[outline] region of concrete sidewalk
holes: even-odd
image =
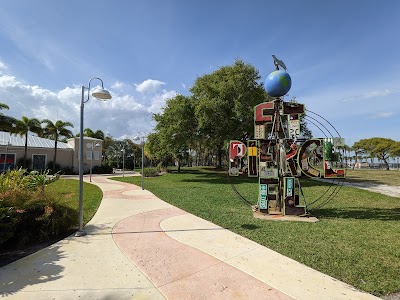
[[[5,299],[223,299],[379,299],[371,295],[358,291],[346,284],[312,269],[256,243],[168,204],[147,191],[135,186],[110,180],[104,176],[92,175],[92,183],[97,185],[103,190],[103,199],[95,217],[84,227],[88,235],[84,237],[71,236],[31,255],[0,268],[0,296]]]

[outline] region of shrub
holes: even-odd
[[[49,171],[50,169],[49,174],[53,174],[53,161],[49,161],[47,164],[47,168]],[[55,167],[55,171],[57,172],[61,170],[61,166],[58,164],[56,164]]]
[[[16,167],[17,168],[23,168],[24,164],[24,159],[25,158],[21,157],[17,160]],[[28,158],[26,160],[26,165],[29,170],[29,166],[33,165],[32,164],[32,159]]]
[[[7,170],[7,172],[0,174],[0,194],[3,193],[12,192],[18,190],[22,190],[26,188],[27,180],[25,176],[26,170],[21,168],[17,169],[11,170]]]
[[[153,168],[148,168],[144,169],[144,176],[147,177],[155,177],[159,175],[159,171],[158,173],[157,169]]]
[[[49,170],[44,170],[46,171],[37,172],[39,171],[34,171],[30,172],[29,176],[27,176],[27,187],[31,189],[32,190],[39,190],[40,194],[43,198],[45,198],[44,191],[45,186],[59,179],[61,174],[57,173],[55,175],[49,176]]]
[[[76,222],[77,216],[77,212],[70,208],[58,203],[53,203],[50,199],[46,199],[44,192],[45,186],[55,181],[59,178],[59,174],[52,176],[48,175],[49,171],[38,172],[34,171],[27,176],[24,169],[9,171],[0,175],[0,246],[16,244],[14,245],[22,246],[33,241],[41,241],[60,234],[71,228]]]
[[[104,165],[100,165],[102,166],[95,166],[92,170],[92,174],[111,174],[113,173],[113,169],[112,166]]]
[[[69,167],[67,166],[63,168],[62,169],[60,172],[61,174],[66,175],[75,175],[78,173],[74,172],[73,167]]]
[[[76,211],[63,205],[42,199],[36,194],[34,200],[27,201],[21,206],[8,207],[4,217],[0,222],[1,233],[0,236],[0,245],[16,245],[20,247],[35,241],[42,241],[57,236],[73,227],[76,223],[78,217]]]
[[[167,165],[166,165],[161,162],[157,164],[157,170],[160,172],[164,173],[168,172],[168,170]]]

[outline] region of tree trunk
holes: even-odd
[[[181,165],[179,158],[178,161],[178,173],[180,173]]]
[[[383,159],[383,161],[385,165],[385,169],[387,170],[391,169],[389,167],[389,164],[387,160],[385,159]]]
[[[56,135],[55,145],[54,152],[53,167],[53,173],[57,172],[56,171],[56,167],[57,151],[57,141],[58,137]]]
[[[218,154],[218,168],[221,169],[222,167],[222,147],[221,145],[218,149],[217,156]]]
[[[27,169],[27,151],[28,135],[28,131],[25,136],[25,141],[24,156],[24,165],[23,163],[24,169]]]

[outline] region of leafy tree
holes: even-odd
[[[134,164],[134,160],[133,159],[137,160],[137,159],[141,154],[140,146],[135,144],[129,139],[125,139],[121,141],[113,140],[109,138],[111,137],[106,137],[107,141],[107,147],[105,151],[105,155],[108,165],[113,166],[118,168],[122,167],[123,160],[125,160],[125,168],[133,168]]]
[[[363,154],[367,151],[364,148],[360,147],[360,145],[356,143],[355,142],[351,148],[352,152],[353,150],[355,154],[354,158],[355,160],[355,164],[353,165],[353,169],[354,167],[358,162],[358,159],[361,157],[359,156]]]
[[[251,64],[246,64],[240,60],[236,60],[232,66],[225,66],[210,74],[197,78],[194,85],[190,90],[193,94],[195,106],[195,116],[198,122],[198,129],[204,143],[209,147],[215,149],[218,154],[218,166],[222,167],[222,151],[227,140],[232,139],[241,139],[247,136],[251,136],[254,130],[254,113],[253,109],[255,105],[270,100],[265,91],[262,83],[259,83],[260,77],[258,71]]]
[[[400,142],[398,141],[394,143],[392,147],[389,151],[390,156],[394,158],[394,159],[397,158],[397,169],[399,169],[399,165],[400,151]]]
[[[153,117],[157,124],[155,128],[157,135],[157,149],[155,153],[161,161],[167,163],[171,154],[178,163],[178,172],[180,172],[181,163],[184,156],[194,143],[197,132],[197,124],[194,113],[193,100],[189,97],[178,95],[175,97],[168,100],[162,114],[155,114]],[[153,152],[155,149],[152,144],[151,148]]]
[[[162,139],[161,134],[157,133],[152,133],[148,135],[146,144],[145,145],[145,149],[147,152],[148,157],[153,158],[161,162],[162,167],[168,166],[170,162],[172,162],[173,157],[169,150],[166,148],[162,146],[161,139]],[[146,155],[146,151],[145,150],[145,155]]]
[[[31,119],[25,116],[24,116],[20,119],[22,120],[17,120],[15,130],[16,133],[22,136],[25,136],[25,140],[24,159],[23,157],[24,163],[24,169],[26,169],[27,156],[28,138],[28,133],[30,132],[37,133],[41,131],[41,127],[40,122],[39,120],[35,118],[31,118]]]
[[[364,153],[369,153],[371,156],[376,157],[380,160],[385,164],[386,170],[389,170],[388,158],[391,150],[397,144],[394,140],[386,138],[374,137],[375,138],[362,139],[354,144],[353,147]]]
[[[47,119],[43,119],[42,123],[46,124],[44,130],[43,130],[45,135],[54,139],[55,143],[54,149],[53,166],[53,172],[56,172],[57,147],[57,142],[61,136],[68,137],[73,137],[73,133],[66,127],[73,127],[73,124],[69,122],[64,122],[60,120],[57,120],[54,124],[51,120]]]

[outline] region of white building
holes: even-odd
[[[27,159],[29,162],[28,168],[34,170],[43,170],[47,168],[48,162],[53,161],[55,141],[35,136],[28,136]],[[18,160],[24,157],[25,145],[25,136],[21,136],[0,131],[0,172],[9,168],[14,168]],[[62,168],[67,167],[73,169],[74,173],[79,173],[79,137],[67,139],[67,143],[57,142],[57,163]],[[103,140],[94,138],[84,137],[84,172],[89,172],[91,167],[100,166],[102,161]]]

